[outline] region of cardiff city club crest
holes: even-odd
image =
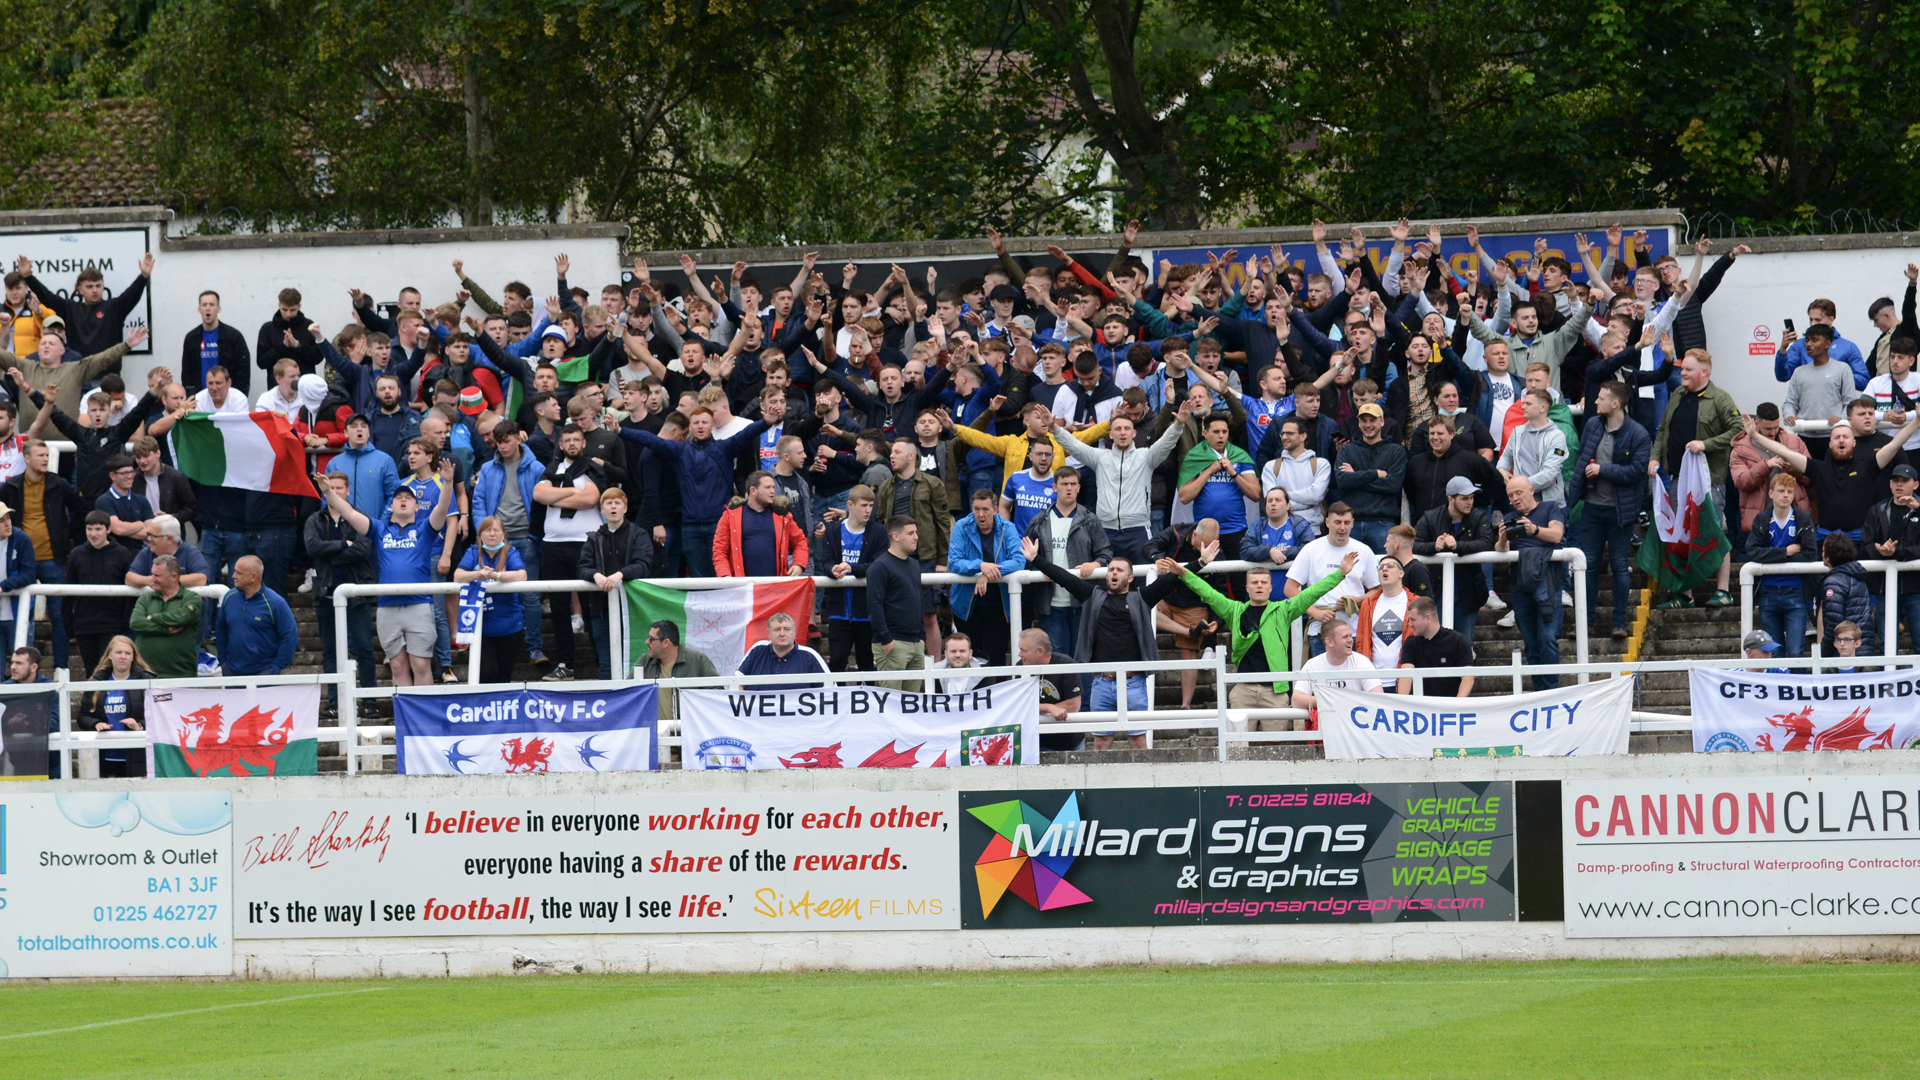
[[[750,743],[729,737],[704,740],[698,747],[695,755],[702,768],[711,770],[720,769],[747,770],[754,758],[754,752]]]

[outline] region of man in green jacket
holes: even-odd
[[[179,562],[172,554],[154,557],[151,570],[153,585],[136,600],[129,623],[148,668],[160,678],[189,678],[198,675],[198,648],[203,605],[199,595],[181,586]]]
[[[1704,349],[1688,350],[1681,365],[1681,390],[1671,396],[1655,440],[1648,473],[1654,475],[1664,468],[1669,478],[1676,477],[1684,453],[1690,451],[1704,454],[1710,475],[1712,502],[1724,530],[1727,520],[1725,493],[1733,437],[1744,430],[1743,416],[1729,393],[1711,383],[1714,361]],[[1722,607],[1734,603],[1728,588],[1731,559],[1723,559],[1717,572],[1716,589],[1706,601],[1707,606]],[[1684,595],[1676,595],[1658,605],[1663,608],[1692,606],[1693,601]]]
[[[1359,552],[1349,552],[1338,569],[1289,599],[1273,602],[1271,573],[1263,568],[1249,569],[1245,580],[1250,600],[1241,603],[1224,598],[1200,577],[1176,563],[1174,570],[1187,578],[1185,584],[1225,621],[1231,632],[1230,656],[1239,672],[1290,672],[1290,628],[1319,598],[1341,583],[1357,564]],[[1290,681],[1276,679],[1270,686],[1265,681],[1233,683],[1227,701],[1231,708],[1260,709],[1291,708]],[[1290,730],[1295,722],[1286,720],[1267,720],[1250,724],[1250,730]],[[1202,550],[1202,563],[1211,562],[1210,551]]]

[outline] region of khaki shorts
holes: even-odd
[[[1206,648],[1207,642],[1193,629],[1209,622],[1213,616],[1211,610],[1205,607],[1190,608],[1174,606],[1163,601],[1159,606],[1159,612],[1185,629],[1186,633],[1173,634],[1173,643],[1176,648],[1196,652]]]
[[[433,657],[437,633],[429,604],[409,604],[405,605],[380,607],[377,611],[377,631],[381,647],[390,661],[404,651],[415,657],[429,658]]]
[[[1274,709],[1291,708],[1291,694],[1282,695],[1274,691],[1271,682],[1235,683],[1230,686],[1228,698],[1229,707],[1236,709]],[[1294,720],[1279,718],[1249,719],[1248,731],[1275,731],[1306,730],[1308,721],[1304,719]]]

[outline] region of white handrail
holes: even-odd
[[[1858,560],[1861,567],[1870,572],[1883,572],[1885,576],[1883,612],[1882,657],[1895,660],[1898,634],[1898,574],[1903,571],[1920,571],[1920,561],[1903,561],[1880,559]],[[1740,572],[1741,608],[1741,641],[1753,630],[1755,578],[1762,576],[1827,574],[1831,569],[1823,562],[1762,563],[1749,561],[1742,565]],[[1920,627],[1910,628],[1920,636]]]

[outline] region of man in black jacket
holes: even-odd
[[[301,312],[301,293],[292,287],[279,291],[278,309],[274,317],[263,324],[258,334],[255,351],[255,360],[260,370],[270,372],[280,359],[294,359],[303,374],[314,373],[323,360],[314,342],[311,321]],[[245,384],[236,378],[235,386],[244,389]],[[288,344],[287,332],[292,331],[292,344]],[[236,369],[229,367],[230,377]]]
[[[46,443],[34,439],[26,446],[26,471],[0,486],[0,501],[14,508],[15,527],[26,533],[34,549],[37,581],[47,583],[63,583],[66,562],[72,546],[70,524],[76,514],[92,508],[72,483],[48,471],[50,453]],[[63,613],[63,601],[49,596],[47,603],[55,665],[63,669],[68,665],[69,647]],[[30,506],[28,492],[33,492],[39,506]]]
[[[1416,522],[1429,512],[1444,505],[1449,483],[1457,477],[1465,477],[1482,491],[1489,491],[1503,483],[1493,465],[1471,448],[1456,441],[1456,418],[1435,415],[1427,422],[1425,447],[1409,455],[1406,471],[1405,490],[1411,517]]]
[[[103,511],[95,510],[87,514],[85,520],[86,543],[74,546],[67,558],[66,583],[89,585],[122,585],[133,556],[125,546],[114,541],[110,533],[110,516]],[[104,655],[108,643],[114,635],[127,633],[134,598],[90,597],[75,608],[70,629],[79,647],[84,671],[92,673]]]
[[[379,580],[370,537],[338,515],[331,500],[323,509],[306,520],[303,543],[314,567],[313,598],[318,633],[322,642],[324,671],[338,672],[334,587],[345,584],[372,584]],[[356,685],[364,688],[376,685],[373,619],[377,596],[350,598],[347,610],[347,646],[356,668]],[[340,472],[327,475],[327,484],[345,500],[350,499],[351,479]],[[338,687],[329,685],[327,717],[338,716]]]
[[[1495,533],[1488,512],[1476,506],[1482,491],[1466,476],[1456,476],[1447,483],[1445,504],[1429,511],[1418,519],[1413,549],[1416,555],[1429,556],[1448,552],[1462,556],[1480,554],[1494,549]],[[1483,566],[1476,564],[1458,564],[1455,568],[1453,629],[1470,643],[1479,610],[1486,602],[1489,589]]]
[[[1920,559],[1920,498],[1916,498],[1916,489],[1920,489],[1920,474],[1910,464],[1895,465],[1890,474],[1891,498],[1875,505],[1869,511],[1863,528],[1862,546],[1873,548],[1872,557],[1906,562]],[[1920,651],[1920,573],[1901,573],[1898,589],[1901,622],[1905,623],[1914,648]]]
[[[654,553],[653,544],[645,530],[628,518],[628,498],[621,488],[608,486],[600,493],[598,503],[603,522],[582,544],[578,565],[580,579],[593,582],[602,592],[580,594],[582,610],[597,651],[599,679],[613,679],[608,605],[624,595],[623,582],[647,577]]]
[[[190,482],[179,470],[163,463],[159,442],[149,435],[132,439],[129,448],[137,469],[134,484],[135,490],[146,497],[156,514],[171,514],[184,522],[196,519],[197,499]]]
[[[923,604],[922,565],[916,556],[919,545],[917,524],[911,516],[897,514],[887,521],[888,547],[864,566],[877,671],[920,671],[925,665],[925,608]],[[924,685],[915,680],[887,681],[884,686],[906,692],[919,690]]]
[[[234,379],[236,389],[249,398],[251,355],[241,330],[220,320],[220,295],[208,289],[199,295],[200,323],[185,334],[180,370],[180,382],[192,395],[204,388],[205,372],[213,366],[225,367]]]
[[[16,389],[23,392],[60,433],[75,444],[76,450],[73,478],[83,497],[92,502],[109,488],[106,461],[120,454],[125,444],[149,418],[160,410],[160,401],[152,392],[146,393],[119,424],[108,425],[110,404],[104,392],[95,392],[85,400],[86,420],[84,424],[70,417],[36,390],[28,389],[18,380],[17,371],[12,372]],[[165,377],[165,369],[156,369],[156,374]],[[37,417],[35,427],[41,426]]]
[[[1158,578],[1137,591],[1133,589],[1134,567],[1124,556],[1111,559],[1101,584],[1080,578],[1073,570],[1056,565],[1033,537],[1022,539],[1022,550],[1029,568],[1041,571],[1056,585],[1068,591],[1082,607],[1075,657],[1084,663],[1111,664],[1158,660],[1155,606],[1178,588],[1184,589],[1181,577],[1175,573],[1173,560],[1162,558],[1157,562]],[[1087,711],[1104,712],[1117,710],[1118,691],[1114,675],[1094,675],[1087,695]],[[1149,711],[1145,672],[1130,672],[1127,676],[1127,710],[1134,712]],[[1218,549],[1218,538],[1212,538],[1197,554],[1191,568],[1196,573]],[[1114,732],[1095,732],[1095,750],[1111,749]],[[1146,730],[1126,732],[1134,749],[1146,748]]]
[[[125,334],[123,324],[146,290],[154,262],[154,256],[150,251],[141,259],[139,275],[126,291],[111,299],[105,299],[104,279],[100,270],[91,266],[82,269],[77,276],[74,298],[68,299],[33,276],[33,262],[24,255],[17,256],[16,267],[40,302],[60,316],[66,325],[68,346],[84,356],[91,356],[121,342]]]

